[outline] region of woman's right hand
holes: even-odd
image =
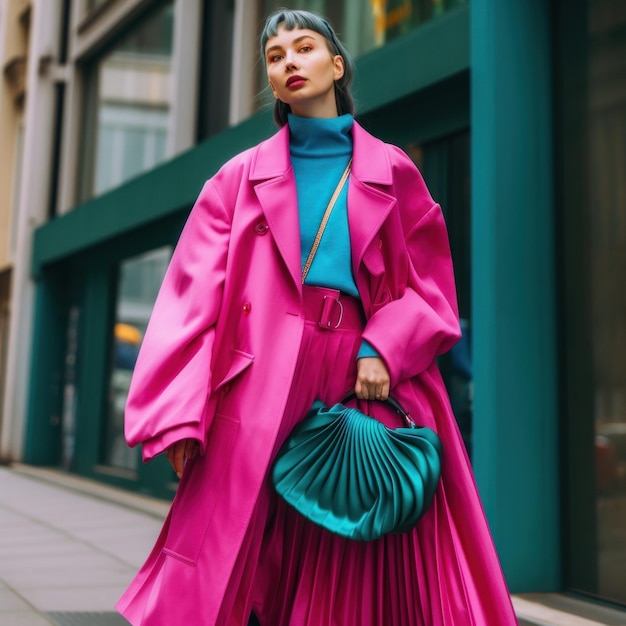
[[[354,389],[356,395],[359,399],[368,400],[386,400],[389,395],[390,387],[390,375],[387,367],[383,359],[379,357],[364,357],[357,360],[357,377]]]
[[[173,444],[168,448],[166,454],[167,458],[178,477],[180,479],[186,460],[191,460],[197,456],[199,448],[199,444],[197,440],[193,439],[184,439]]]

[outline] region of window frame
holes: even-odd
[[[85,18],[85,3],[71,4],[67,65],[64,73],[65,91],[65,104],[62,123],[60,181],[56,199],[57,215],[67,214],[93,194],[85,194],[93,177],[93,162],[86,170],[80,167],[84,155],[90,153],[84,148],[88,138],[84,128],[93,128],[93,122],[86,119],[93,110],[85,101],[94,98],[94,79],[89,77],[88,72],[123,36],[149,14],[165,4],[168,0],[123,0],[115,3],[107,2]],[[199,16],[202,9],[202,0],[173,0],[174,24],[171,62],[172,72],[172,92],[177,95],[172,100],[169,115],[166,161],[192,147],[195,143],[198,90],[198,52],[201,34]],[[85,176],[84,171],[92,173]]]

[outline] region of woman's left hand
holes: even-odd
[[[386,400],[389,394],[390,384],[390,377],[389,372],[383,360],[379,357],[364,357],[357,360],[357,377],[354,390],[356,395],[359,399],[370,400]]]
[[[183,439],[170,445],[166,453],[167,458],[178,477],[180,479],[182,474],[185,462],[195,458],[199,451],[199,444],[197,440],[193,439]]]

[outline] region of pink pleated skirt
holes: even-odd
[[[392,534],[370,543],[343,539],[309,522],[283,502],[275,493],[267,478],[227,589],[218,621],[219,626],[245,626],[252,610],[262,626],[513,626],[517,623],[477,494],[461,438],[453,418],[447,411],[435,429],[442,439],[449,474],[457,466],[465,469],[452,479],[451,492],[463,491],[447,500],[446,469],[434,503],[412,532]],[[333,304],[324,314],[329,318],[320,324],[319,301],[325,306],[324,294],[336,299],[337,291],[304,287],[307,317],[296,374],[274,454],[296,424],[306,413],[316,398],[330,405],[341,400],[353,388],[356,378],[356,357],[361,344],[363,321],[358,300],[343,296],[341,308]]]

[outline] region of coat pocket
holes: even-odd
[[[254,360],[254,355],[248,353],[241,350],[236,349],[232,351],[230,363],[227,370],[218,379],[214,386],[213,391],[214,392],[221,388],[229,386],[231,381],[248,368]]]
[[[215,508],[217,500],[222,492],[222,486],[226,473],[229,469],[231,455],[239,427],[239,421],[224,415],[217,414],[210,428],[206,453],[187,463],[172,507],[170,526],[163,550],[167,554],[181,560],[190,565],[197,563]]]
[[[370,299],[372,307],[372,311],[375,312],[381,308],[391,300],[391,294],[387,284],[387,276],[385,270],[385,262],[380,247],[373,242],[367,249],[363,259],[363,263],[369,275],[369,283]]]

